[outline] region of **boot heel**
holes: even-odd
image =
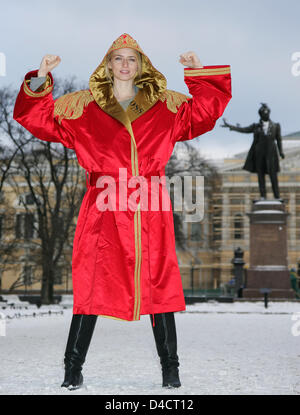
[[[81,373],[78,375],[74,375],[73,379],[68,388],[68,390],[73,391],[71,390],[76,390],[82,387],[83,385],[83,375]]]
[[[181,383],[179,377],[179,372],[178,368],[172,367],[171,368],[165,369],[163,372],[163,387],[172,388],[177,388],[181,386]]]

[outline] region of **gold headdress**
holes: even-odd
[[[105,57],[109,54],[114,50],[117,50],[123,48],[131,48],[136,50],[142,54],[144,53],[136,41],[128,34],[124,33],[125,34],[120,35],[112,44],[105,56]]]

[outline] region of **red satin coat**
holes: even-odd
[[[121,183],[126,185],[132,176],[144,176],[148,182],[153,175],[165,176],[165,168],[177,141],[190,140],[212,129],[231,98],[230,66],[206,66],[202,69],[184,68],[184,79],[192,98],[165,89],[148,110],[146,103],[147,97],[133,108],[136,116],[124,125],[122,109],[116,107],[110,113],[102,109],[90,90],[84,91],[79,95],[69,94],[74,98],[69,109],[80,107],[78,114],[69,111],[69,116],[64,117],[63,110],[56,109],[52,95],[53,79],[50,73],[48,84],[42,92],[32,92],[27,81],[38,72],[31,71],[26,75],[15,104],[14,119],[41,140],[61,143],[76,152],[78,162],[88,173],[87,187],[78,218],[73,247],[72,270],[74,301],[73,314],[92,314],[127,320],[139,320],[141,315],[185,310],[185,303],[175,246],[174,224],[171,203],[169,211],[143,211],[139,203],[137,210],[113,210],[100,211],[97,206],[97,197],[102,189],[96,187],[96,179],[106,174],[114,178],[118,187]],[[120,166],[127,170],[127,180],[118,179]],[[136,190],[137,186],[128,190],[128,196]],[[64,107],[66,115],[68,104]],[[160,185],[160,194],[164,186]],[[117,208],[120,203],[117,196]]]

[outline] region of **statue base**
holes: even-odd
[[[269,290],[269,298],[288,299],[296,299],[295,293],[291,286],[287,255],[287,220],[288,214],[285,210],[285,204],[280,200],[261,200],[253,203],[252,211],[248,215],[250,219],[250,265],[245,273],[246,279],[245,283],[246,287],[243,291],[243,298],[263,298],[262,290],[266,289]]]

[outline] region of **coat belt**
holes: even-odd
[[[104,176],[109,176],[114,177],[116,181],[120,181],[120,178],[118,173],[113,172],[87,172],[86,170],[86,179],[87,187],[90,186],[96,186],[97,180],[99,177]],[[165,175],[165,172],[164,167],[163,169],[156,171],[147,172],[146,174],[142,175],[140,175],[148,179],[151,179],[151,176],[158,176],[160,177]],[[128,182],[132,176],[127,176],[127,180],[124,181]]]

